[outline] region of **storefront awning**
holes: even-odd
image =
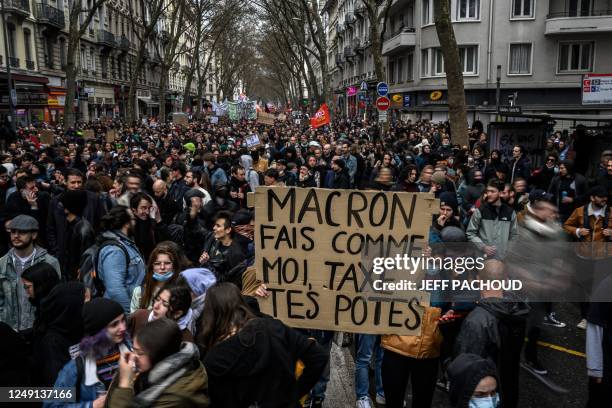
[[[159,106],[159,102],[155,101],[148,97],[138,97],[138,101],[139,100],[143,102],[148,106]]]

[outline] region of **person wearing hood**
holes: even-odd
[[[485,182],[487,182],[492,179],[499,179],[505,181],[505,177],[509,171],[508,166],[502,162],[502,156],[501,151],[497,150],[491,150],[488,162],[486,165],[484,170]]]
[[[127,314],[130,309],[131,298],[135,288],[141,285],[145,275],[145,264],[135,243],[132,238],[135,224],[135,218],[123,205],[112,208],[102,219],[102,228],[105,232],[101,236],[102,243],[107,242],[99,251],[97,267],[98,275],[104,284],[106,289],[104,297],[108,299],[113,299],[121,305]]]
[[[122,306],[113,300],[102,298],[96,298],[83,304],[82,315],[84,337],[80,341],[77,349],[70,350],[76,356],[66,364],[59,373],[54,385],[55,388],[75,388],[75,402],[70,404],[57,401],[45,401],[42,407],[49,408],[71,407],[78,408],[101,408],[105,406],[107,396],[106,393],[115,374],[119,369],[119,364],[121,357],[132,350],[132,343],[128,336],[125,316]]]
[[[449,365],[447,369],[447,374],[450,380],[450,388],[449,397],[452,408],[498,408],[500,401],[497,390],[498,380],[497,370],[495,365],[491,360],[483,358],[478,355],[469,353],[464,353],[456,357]]]
[[[343,159],[338,158],[332,161],[333,179],[330,187],[334,189],[349,189],[351,184],[349,172]]]
[[[193,314],[191,327],[190,329],[191,333],[199,333],[200,317],[203,311],[206,293],[209,288],[216,284],[217,280],[214,274],[211,270],[204,268],[189,268],[180,273],[179,282],[189,288],[191,292],[191,300],[192,298],[191,309]]]
[[[9,232],[12,247],[7,254],[0,258],[0,279],[3,283],[0,287],[0,320],[10,325],[14,330],[25,331],[32,328],[35,318],[34,306],[29,302],[27,293],[20,279],[24,271],[29,267],[43,262],[51,265],[56,272],[58,277],[62,277],[59,262],[44,249],[35,244],[39,229],[39,222],[34,218],[27,215],[18,215],[8,222],[6,227]]]
[[[473,310],[465,319],[456,340],[454,354],[455,358],[464,353],[472,353],[484,358],[488,358],[495,362],[500,374],[500,390],[501,398],[504,402],[504,408],[514,408],[518,407],[520,357],[525,335],[525,326],[529,308],[524,302],[510,298],[501,290],[483,290],[481,292],[481,299]],[[484,267],[479,273],[479,279],[485,283],[505,279],[504,264],[498,260],[489,259],[485,261]]]
[[[208,383],[207,374],[199,359],[200,355],[196,346],[189,342],[183,342],[180,328],[172,319],[160,318],[145,325],[134,337],[134,351],[122,356],[119,363],[119,370],[109,390],[107,397],[107,406],[121,408],[136,407],[167,407],[180,408],[188,406],[207,408],[210,403],[207,395]]]
[[[23,271],[21,278],[21,283],[22,283],[29,301],[35,308],[35,325],[40,315],[40,305],[42,301],[56,285],[60,283],[60,279],[55,269],[50,264],[43,262],[41,262],[30,267]]]
[[[574,171],[574,163],[570,160],[564,160],[559,165],[559,173],[551,181],[548,192],[553,195],[554,201],[559,210],[559,214],[562,222],[567,220],[575,209],[583,205],[588,201],[587,191],[587,182],[584,176],[579,174]]]
[[[34,341],[32,359],[37,386],[53,386],[59,372],[70,359],[69,349],[80,341],[83,335],[82,319],[81,315],[83,306],[87,295],[84,285],[79,282],[69,282],[56,285],[42,301],[39,307],[40,315],[34,326]]]
[[[475,167],[470,170],[466,178],[465,182],[460,185],[457,193],[462,212],[465,217],[469,218],[476,208],[476,203],[482,196],[485,189],[483,173],[480,169]]]
[[[60,201],[63,206],[66,220],[66,229],[63,235],[65,241],[62,245],[64,251],[59,253],[63,272],[66,280],[73,280],[77,278],[81,255],[92,245],[95,243],[95,233],[92,224],[83,216],[87,203],[87,193],[83,190],[68,190],[60,195]]]
[[[229,408],[254,406],[277,407],[291,407],[298,406],[298,401],[307,394],[317,382],[327,362],[327,354],[315,341],[288,327],[278,320],[264,317],[257,318],[243,299],[239,290],[235,285],[226,282],[218,284],[208,289],[202,319],[203,328],[198,341],[204,352],[203,359],[208,376],[211,404],[218,408]],[[297,380],[295,373],[298,360],[303,362],[304,368]]]
[[[251,191],[255,191],[255,190],[260,184],[259,174],[254,168],[253,164],[255,159],[251,156],[245,148],[241,149],[240,163],[246,172],[246,179],[249,184]]]
[[[456,194],[451,192],[444,192],[439,196],[440,204],[440,209],[438,215],[434,217],[430,228],[429,241],[429,245],[443,242],[441,235],[443,229],[450,226],[458,227],[463,233],[464,229],[459,219],[459,212]]]

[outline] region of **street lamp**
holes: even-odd
[[[500,86],[502,70],[502,66],[497,64],[496,88],[496,109],[498,113],[500,109]]]
[[[11,69],[11,62],[9,54],[8,40],[6,22],[5,15],[4,0],[0,0],[0,9],[3,26],[2,30],[4,41],[4,47],[6,59],[6,65],[9,100],[10,114],[9,119],[11,123],[11,127],[14,132],[16,129],[15,106],[16,102],[16,93],[12,86]]]

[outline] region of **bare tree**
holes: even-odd
[[[368,19],[370,31],[371,50],[376,77],[378,81],[385,81],[385,72],[382,54],[383,40],[386,30],[392,0],[386,0],[382,1],[378,0],[362,0]],[[379,15],[379,4],[383,4],[381,13]]]
[[[450,0],[434,0],[435,8],[435,21],[436,29],[442,51],[446,76],[448,94],[449,116],[453,142],[462,145],[468,145],[467,124],[467,118],[465,106],[465,96],[462,65],[460,60],[459,51],[450,15]]]
[[[66,58],[66,89],[67,87],[64,109],[64,128],[73,127],[76,121],[74,107],[76,84],[77,69],[76,62],[76,55],[80,40],[91,23],[94,16],[106,0],[92,0],[85,9],[82,0],[72,0],[69,4],[69,13],[68,44]]]

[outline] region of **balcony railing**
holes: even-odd
[[[9,63],[11,67],[15,68],[19,68],[20,66],[20,62],[19,58],[9,57],[8,58],[8,63]]]
[[[121,35],[121,36],[117,38],[117,46],[124,51],[129,49],[130,47],[130,42],[128,38],[124,35]]]
[[[26,60],[26,68],[29,70],[35,70],[35,62],[30,60]]]
[[[58,29],[63,29],[65,24],[64,12],[54,7],[47,4],[36,4],[36,16],[40,23],[49,25]]]
[[[384,35],[383,37],[384,41],[386,41],[402,33],[415,33],[415,28],[411,27],[402,26],[394,30],[387,30]]]
[[[97,42],[101,44],[110,47],[114,47],[115,45],[115,38],[114,34],[108,31],[100,29],[99,31],[98,29]]]
[[[344,48],[344,57],[347,58],[351,58],[355,56],[355,53],[352,47],[348,46]]]
[[[25,17],[29,16],[30,12],[30,7],[29,0],[4,0],[4,7],[6,11],[19,14]]]
[[[596,10],[588,12],[583,14],[580,10],[570,11],[568,10],[559,12],[551,13],[547,14],[547,19],[569,17],[573,17],[577,18],[586,17],[612,16],[612,8],[607,10]]]

